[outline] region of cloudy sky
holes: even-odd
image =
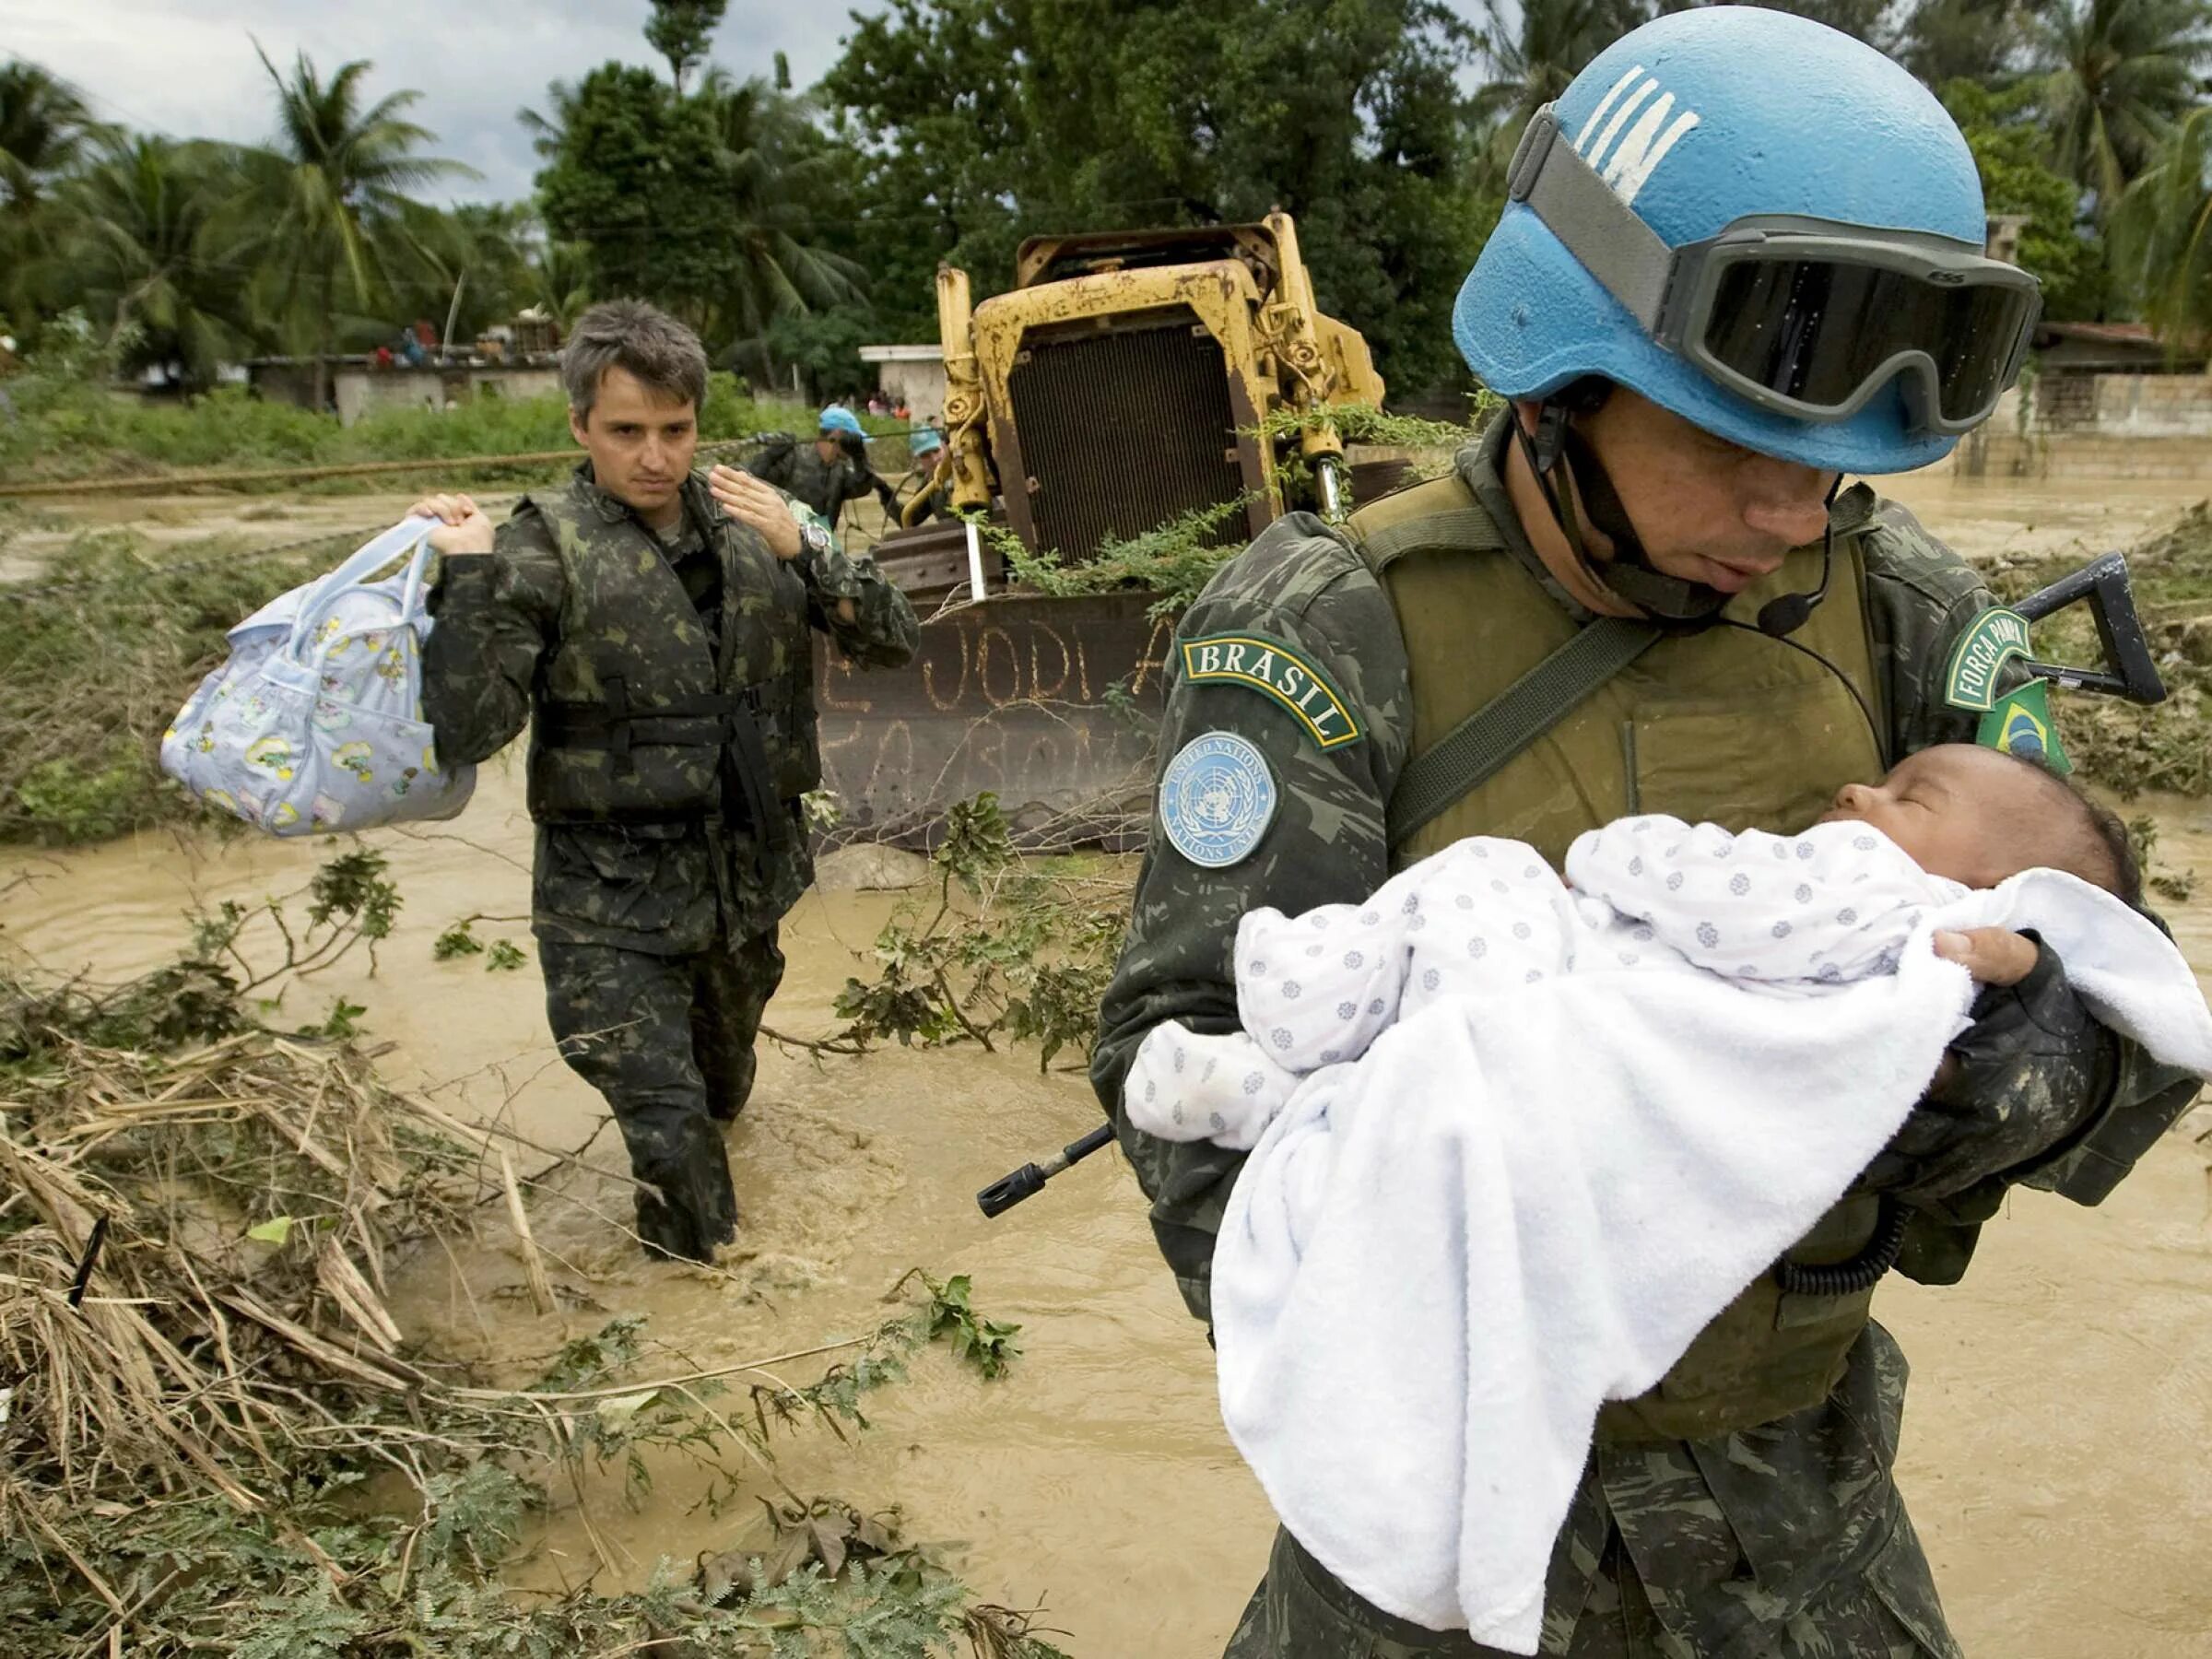
[[[440,136],[436,153],[470,163],[484,178],[454,187],[458,199],[507,199],[527,194],[536,161],[514,116],[519,108],[542,105],[549,80],[575,77],[610,57],[665,68],[642,40],[645,0],[0,0],[0,56],[23,56],[72,81],[107,119],[174,135],[259,142],[273,135],[270,85],[253,50],[255,38],[281,67],[303,49],[325,73],[348,59],[368,58],[371,96],[414,88],[424,95],[411,115]],[[795,85],[808,86],[833,63],[850,23],[845,0],[732,0],[716,41],[714,59],[740,76],[771,73],[775,50],[788,54]]]

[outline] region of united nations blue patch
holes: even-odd
[[[1170,842],[1189,861],[1202,867],[1218,868],[1233,865],[1250,853],[1266,831],[1278,805],[1278,791],[1265,759],[1254,745],[1236,734],[1218,731],[1205,734],[1187,743],[1168,764],[1159,786],[1158,813]]]

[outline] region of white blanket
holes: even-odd
[[[1811,1226],[1897,1130],[1962,1023],[1975,992],[1964,971],[1932,953],[1936,930],[1995,925],[2038,929],[2099,1016],[2165,1061],[2212,1076],[2212,1018],[2180,953],[2143,918],[2073,877],[2035,870],[1983,893],[1947,888],[1943,904],[1902,907],[1904,946],[1864,978],[1747,985],[1714,964],[1568,960],[1587,938],[1555,903],[1559,972],[1401,1007],[1359,1059],[1313,1071],[1272,1118],[1234,1188],[1214,1261],[1212,1295],[1223,1418],[1292,1535],[1354,1590],[1393,1614],[1523,1654],[1536,1653],[1547,1558],[1586,1458],[1598,1404],[1648,1390],[1714,1314]],[[1194,1069],[1163,1042],[1157,1082]],[[1275,947],[1296,941],[1296,923],[1277,917]]]

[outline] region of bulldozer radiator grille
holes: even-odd
[[[1009,374],[1009,394],[1040,545],[1077,562],[1092,558],[1106,537],[1128,538],[1191,511],[1240,500],[1244,490],[1224,358],[1218,345],[1187,310],[1137,323],[1033,337]],[[1247,537],[1245,514],[1233,512],[1206,539],[1215,546],[1240,543]],[[1006,480],[1008,488],[1025,488],[1024,481]]]

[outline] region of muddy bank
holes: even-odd
[[[2076,550],[2084,561],[2103,552],[2128,547],[2212,493],[2212,481],[2178,479],[2063,480],[1968,477],[1946,465],[1870,479],[1880,493],[1907,506],[1932,531],[1966,558],[1982,562],[1996,558],[2045,557]]]
[[[522,1371],[562,1339],[615,1313],[646,1312],[656,1339],[699,1362],[744,1360],[861,1331],[883,1316],[879,1297],[909,1265],[973,1275],[980,1306],[1023,1324],[1024,1360],[995,1384],[931,1363],[871,1406],[877,1430],[845,1451],[818,1437],[794,1444],[791,1466],[802,1487],[904,1510],[912,1535],[963,1541],[959,1564],[980,1594],[1018,1606],[1045,1600],[1077,1655],[1217,1653],[1264,1562],[1272,1519],[1218,1424],[1207,1350],[1159,1265],[1133,1180],[1116,1159],[1099,1158],[995,1224],[974,1210],[976,1186],[1097,1121],[1079,1075],[1038,1076],[1033,1054],[888,1050],[858,1062],[766,1052],[756,1102],[730,1136],[745,1237],[720,1271],[646,1267],[601,1218],[627,1209],[613,1182],[585,1182],[547,1212],[540,1236],[591,1301],[544,1318],[529,1312],[520,1264],[494,1242],[454,1260],[419,1259],[396,1291],[410,1330]],[[2025,1193],[1989,1231],[1967,1285],[1938,1292],[1893,1282],[1880,1302],[1917,1366],[1904,1453],[1906,1488],[1968,1651],[2018,1659],[2212,1654],[2212,1601],[2196,1548],[2212,1523],[2212,1458],[2201,1441],[2212,1407],[2212,1211],[2201,1150],[2176,1135],[2098,1213]],[[283,1010],[303,1021],[336,994],[360,1004],[386,1075],[565,1147],[582,1145],[602,1122],[597,1100],[558,1063],[545,1036],[535,970],[487,973],[481,957],[433,962],[429,943],[447,924],[478,912],[477,935],[526,942],[525,910],[529,838],[513,778],[494,767],[458,824],[380,838],[406,903],[375,974],[350,959]],[[315,862],[316,848],[164,832],[65,856],[0,860],[33,878],[6,898],[4,939],[56,970],[120,973],[170,955],[187,904],[295,888]],[[786,928],[792,971],[770,1022],[797,1035],[828,1029],[829,1004],[893,901],[880,893],[809,894]],[[593,1516],[644,1577],[655,1558],[724,1547],[747,1521],[691,1512],[700,1493],[672,1472],[636,1512],[611,1480],[594,1492]],[[2201,971],[2212,969],[2212,805],[2156,803],[2167,855],[2206,877],[2176,928]],[[547,1583],[581,1579],[592,1558],[575,1519],[558,1517],[531,1571]],[[588,1156],[612,1167],[620,1156],[609,1129]]]

